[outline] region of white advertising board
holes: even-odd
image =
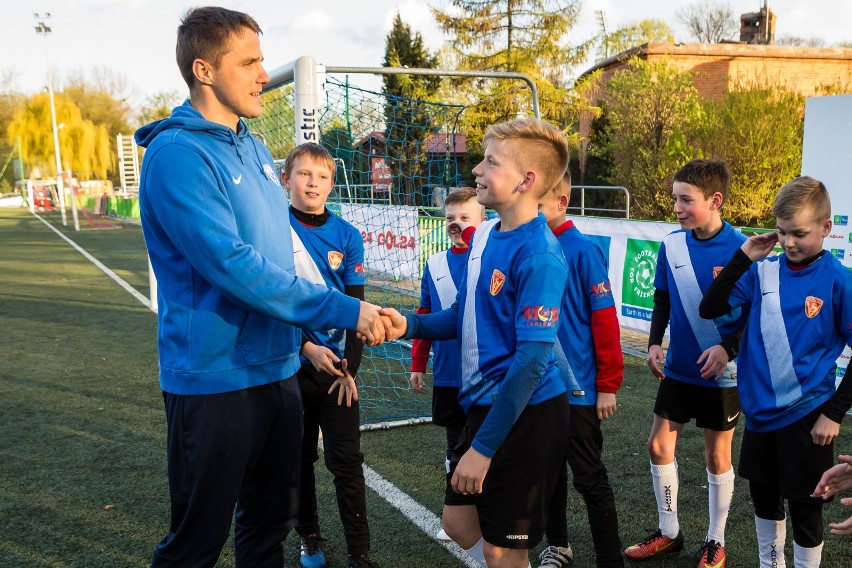
[[[831,197],[833,225],[830,235],[824,242],[824,247],[847,267],[852,268],[852,235],[849,223],[852,216],[852,163],[849,156],[852,145],[852,95],[806,98],[802,164],[802,175],[812,176],[824,183]],[[838,361],[838,381],[842,376],[850,360],[850,349],[846,348]]]
[[[402,206],[382,206],[341,204],[340,209],[341,217],[357,228],[361,232],[365,253],[365,270],[368,275],[381,275],[398,279],[407,279],[419,281],[419,236],[417,208]]]

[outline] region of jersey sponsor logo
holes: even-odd
[[[814,318],[820,311],[823,305],[823,300],[819,298],[812,296],[808,296],[805,301],[805,313],[808,318]]]
[[[557,323],[559,318],[559,307],[548,308],[544,306],[526,306],[523,310],[523,322],[528,326],[554,327]]]
[[[362,275],[364,274],[364,267],[363,263],[356,263],[354,268],[354,272],[357,274]]]
[[[504,273],[497,269],[494,269],[491,279],[490,286],[490,292],[492,296],[496,296],[501,290],[505,282],[506,278]]]
[[[714,266],[713,269],[713,279],[717,278],[724,268],[723,266]]]
[[[611,287],[610,282],[604,281],[599,283],[595,284],[590,287],[590,295],[594,296],[598,298],[612,295]]]
[[[340,266],[342,262],[344,257],[343,253],[336,251],[329,251],[327,254],[329,264],[332,270],[337,270]]]

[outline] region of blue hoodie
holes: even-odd
[[[158,339],[161,389],[173,394],[210,394],[233,391],[273,382],[292,376],[299,369],[300,327],[315,330],[356,327],[360,307],[359,300],[296,277],[287,202],[267,149],[249,134],[247,126],[241,119],[236,133],[226,126],[205,120],[188,102],[174,109],[171,117],[140,128],[135,135],[138,145],[148,148],[143,161],[139,194],[142,227],[151,262],[158,281]]]

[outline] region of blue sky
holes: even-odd
[[[174,37],[180,16],[187,7],[204,3],[177,0],[27,0],[4,3],[3,32],[0,36],[0,79],[11,77],[16,88],[30,94],[46,85],[46,46],[56,83],[61,84],[63,77],[97,68],[111,69],[126,78],[129,96],[137,102],[147,94],[167,90],[186,91],[174,62]],[[250,13],[264,29],[262,43],[268,71],[301,55],[312,55],[321,63],[337,66],[379,66],[383,57],[384,39],[396,10],[415,29],[421,32],[430,48],[437,49],[444,39],[432,18],[428,5],[447,6],[447,0],[370,0],[366,2],[340,0],[301,2],[261,0],[245,1],[222,0],[221,5]],[[852,41],[852,0],[769,0],[769,6],[778,16],[777,35],[818,36],[829,42]],[[574,32],[578,42],[594,35],[597,30],[595,11],[603,9],[610,29],[646,18],[664,19],[675,31],[679,40],[686,41],[689,37],[673,15],[678,6],[689,3],[666,0],[588,0],[583,2],[580,21]],[[34,13],[52,13],[48,23],[54,31],[45,39],[34,31]],[[728,0],[734,14],[758,10],[762,2],[758,0]]]

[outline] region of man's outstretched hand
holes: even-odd
[[[370,346],[377,346],[386,340],[386,326],[380,313],[381,307],[367,302],[361,301],[358,322],[356,328],[359,338],[366,344]]]

